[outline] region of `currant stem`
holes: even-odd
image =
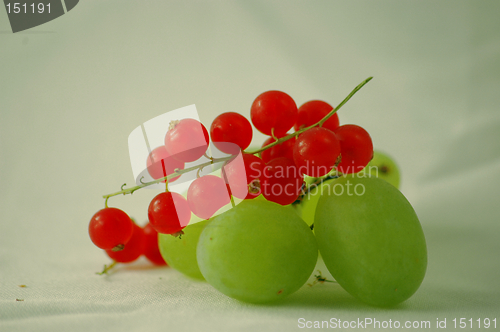
[[[197,169],[205,167],[218,162],[223,162],[231,159],[233,156],[228,157],[220,158],[211,158],[211,160],[205,163],[198,165],[185,169],[176,171],[173,173],[161,178],[148,182],[142,182],[141,180],[141,185],[139,185],[129,188],[124,189],[122,185],[122,190],[112,193],[103,196],[106,200],[111,197],[123,194],[123,195],[130,194],[142,188],[159,183],[165,180],[169,180],[182,174],[190,172]]]
[[[274,146],[282,143],[290,139],[299,135],[307,130],[317,126],[322,126],[324,122],[334,114],[345,104],[351,99],[353,95],[357,92],[374,77],[369,77],[362,82],[356,87],[352,90],[350,94],[338,105],[324,117],[318,122],[308,127],[303,128],[293,133],[278,139],[262,148],[258,150],[251,152],[251,154],[257,154],[262,152]]]
[[[104,267],[103,271],[99,272],[96,272],[96,274],[100,275],[107,274],[117,263],[117,261],[113,261],[112,263],[108,265],[104,265]]]
[[[104,195],[102,197],[106,199],[105,203],[105,207],[107,207],[107,202],[110,197],[121,195],[131,194],[137,190],[155,184],[159,183],[165,180],[166,182],[166,190],[168,193],[168,180],[185,173],[201,169],[206,166],[219,162],[230,160],[233,156],[222,158],[218,158],[208,157],[205,153],[205,156],[211,160],[206,163],[181,170],[175,170],[175,172],[164,177],[150,182],[142,182],[142,177],[140,181],[141,184],[130,188],[124,189],[125,184],[121,186],[121,190],[110,194]],[[262,148],[252,152],[243,152],[256,155],[254,154],[259,154],[264,151],[299,135],[307,130],[317,126],[322,126],[324,122],[334,114],[357,92],[374,77],[369,77],[355,87],[351,92],[341,103],[318,122],[308,127],[303,128],[291,134],[278,139],[274,134],[274,127],[272,130],[272,136],[275,140],[274,142]]]

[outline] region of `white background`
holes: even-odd
[[[452,318],[496,318],[500,329],[499,243],[500,125],[500,32],[499,1],[140,1],[82,1],[65,16],[24,32],[12,34],[5,10],[0,9],[0,214],[0,331],[88,331],[92,330],[121,331],[299,331],[297,319],[326,320],[335,317],[344,320],[371,317],[381,320],[425,320],[448,319],[448,328],[453,330]],[[122,183],[133,183],[126,138],[134,128],[157,115],[194,103],[206,127],[221,112],[236,111],[248,117],[252,100],[262,92],[273,88],[289,93],[299,105],[311,99],[322,99],[336,106],[355,86],[370,75],[375,77],[339,112],[340,122],[360,124],[371,133],[375,147],[394,156],[402,171],[402,189],[419,216],[428,242],[429,260],[427,276],[417,294],[395,309],[377,309],[360,304],[337,286],[328,284],[305,287],[281,303],[259,306],[244,304],[223,296],[207,284],[188,280],[172,269],[157,269],[142,260],[107,277],[94,275],[109,259],[89,241],[87,229],[91,216],[104,205],[101,195],[119,190]],[[123,209],[139,220],[147,220],[147,206],[157,191],[141,190],[130,196],[112,198],[109,204]],[[252,145],[259,146],[266,138],[255,131]]]

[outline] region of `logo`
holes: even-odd
[[[34,1],[4,0],[4,3],[13,33],[29,29],[45,23],[57,18],[63,15],[71,10],[78,4],[79,0],[44,0]]]
[[[217,146],[209,140],[208,132],[201,122],[195,105],[191,105],[165,113],[147,121],[133,130],[130,134],[128,140],[129,153],[134,179],[137,186],[145,185],[146,188],[165,190],[165,177],[168,176],[168,190],[181,194],[187,192],[188,200],[190,192],[197,191],[197,202],[204,201],[209,207],[210,216],[221,213],[214,213],[223,207],[218,202],[229,202],[229,190],[235,195],[240,196],[247,193],[246,172],[241,151],[235,143],[217,142]],[[192,212],[204,219],[208,219],[206,213]],[[206,184],[207,180],[215,185]],[[220,199],[216,197],[223,197],[228,199]],[[240,202],[236,201],[233,206]]]

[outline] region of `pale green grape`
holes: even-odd
[[[334,181],[331,179],[316,186],[312,186],[299,204],[293,205],[295,209],[297,214],[310,226],[314,223],[315,212],[318,201],[321,196],[322,188],[325,185],[330,181]]]
[[[159,248],[162,256],[169,266],[192,278],[204,280],[197,263],[196,252],[199,237],[203,229],[208,222],[207,219],[187,226],[183,230],[184,234],[179,237],[175,237],[169,234],[159,234]]]
[[[384,153],[379,151],[375,150],[372,159],[364,170],[366,172],[373,176],[378,177],[388,182],[397,188],[399,188],[400,182],[400,174],[399,169],[395,162],[391,157]]]
[[[218,290],[231,297],[245,302],[262,303],[279,299],[296,291],[307,281],[316,264],[318,252],[316,241],[311,231],[292,209],[266,200],[244,200],[235,207],[211,219],[209,223],[200,236],[197,251],[198,264],[205,279]]]
[[[330,194],[324,189],[316,210],[314,229],[320,251],[326,265],[332,275],[345,290],[362,301],[376,306],[392,306],[409,298],[419,287],[425,275],[427,263],[427,254],[425,238],[419,221],[411,205],[395,187],[380,179],[373,177],[359,178],[355,175],[334,180],[327,185],[331,190]]]

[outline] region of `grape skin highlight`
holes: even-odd
[[[218,290],[230,297],[247,302],[262,303],[280,299],[296,291],[307,281],[315,266],[318,254],[317,243],[311,231],[303,221],[297,216],[293,210],[265,200],[245,200],[232,209],[211,219],[209,223],[200,236],[197,251],[198,264],[202,274],[208,282]]]
[[[342,195],[336,195],[334,191],[329,194],[325,189],[316,207],[314,229],[321,255],[329,271],[339,284],[349,293],[362,301],[375,306],[392,306],[404,301],[414,294],[419,287],[425,275],[427,263],[427,252],[424,234],[416,214],[408,201],[394,186],[378,178],[348,176],[331,181],[323,189],[336,186],[336,193],[340,194],[342,186],[344,190]],[[360,185],[364,186],[364,194],[358,196],[354,190],[358,184],[358,193],[362,192]],[[348,194],[349,183],[351,196]]]

